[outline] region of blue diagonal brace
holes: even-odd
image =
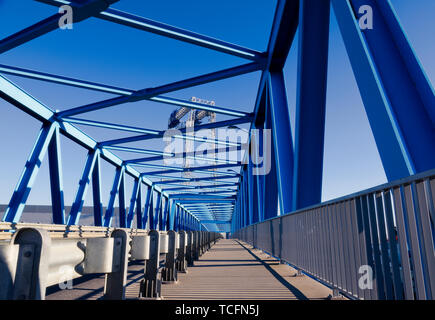
[[[140,179],[135,179],[133,189],[131,198],[130,203],[129,209],[127,217],[127,223],[126,227],[129,228],[131,228],[134,217],[134,216],[136,205],[140,190],[140,186],[141,182]]]
[[[98,156],[99,150],[91,150],[88,154],[85,166],[79,184],[75,199],[70,212],[68,219],[68,225],[77,225],[81,214],[87,192],[91,178],[94,167]]]
[[[94,222],[95,226],[103,226],[103,210],[104,210],[102,201],[101,192],[101,184],[100,161],[100,154],[98,151],[97,156],[92,174],[92,186],[93,196],[94,218]]]
[[[48,148],[49,167],[50,177],[50,184],[52,204],[53,220],[53,224],[65,224],[65,218],[64,195],[63,181],[62,168],[61,158],[60,139],[59,128],[60,127],[56,126],[55,131],[52,138]]]
[[[20,219],[27,200],[38,172],[56,128],[56,124],[49,125],[43,125],[39,133],[38,137],[31,153],[25,165],[25,168],[15,189],[2,220],[6,222],[19,222]]]
[[[431,169],[435,167],[435,99],[434,91],[419,62],[402,28],[390,1],[332,0],[333,6],[365,108],[388,180],[391,181]],[[357,15],[362,5],[369,5],[373,11],[373,29],[361,29]]]
[[[110,191],[110,196],[108,204],[104,218],[104,226],[106,227],[110,227],[111,225],[112,220],[114,212],[114,206],[116,198],[118,194],[118,192],[125,169],[125,168],[126,167],[122,166],[116,169],[116,172],[111,192]]]
[[[282,72],[271,72],[269,79],[269,87],[270,111],[273,136],[273,141],[275,153],[276,168],[278,189],[281,212],[287,213],[292,211],[293,169],[294,160],[293,155],[293,147],[289,113],[288,109],[286,93],[283,75]]]

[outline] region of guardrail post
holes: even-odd
[[[29,228],[24,228],[17,231],[12,238],[11,244],[15,245],[19,245],[16,261],[15,279],[12,279],[13,283],[12,295],[11,298],[15,300],[44,300],[46,291],[47,279],[49,268],[49,253],[51,241],[48,231],[39,229]]]
[[[186,258],[187,238],[187,233],[184,231],[179,231],[179,246],[176,263],[176,267],[177,271],[182,272],[186,272]]]
[[[114,238],[113,261],[113,266],[114,272],[109,273],[105,276],[104,299],[109,300],[125,300],[125,289],[127,277],[128,262],[129,244],[129,235],[125,230],[117,229],[112,232],[111,237]]]
[[[150,249],[149,258],[150,259],[146,260],[145,267],[144,279],[140,282],[140,297],[153,298],[160,298],[161,292],[161,279],[159,279],[159,266],[160,244],[160,236],[159,231],[155,230],[151,230],[149,233],[150,239]]]
[[[187,231],[186,234],[186,256],[187,266],[193,266],[193,248],[194,232],[191,231]]]
[[[193,255],[193,260],[195,260],[195,261],[199,259],[200,253],[200,232],[198,231],[193,231],[192,237],[193,239],[192,251]]]
[[[13,287],[15,276],[19,247],[19,245],[15,245],[12,243],[7,243],[9,244],[0,245],[0,284],[1,282],[0,291],[0,300],[8,300],[12,299]]]
[[[178,241],[178,235],[175,231],[171,230],[168,233],[169,240],[168,245],[168,252],[166,256],[165,266],[162,271],[162,280],[165,281],[177,281],[177,270],[175,266],[176,260],[176,255],[178,247],[177,243]]]

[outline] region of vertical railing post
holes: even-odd
[[[165,266],[162,271],[162,280],[165,281],[172,282],[177,281],[177,274],[176,261],[178,245],[178,235],[174,230],[169,230],[168,233],[169,240],[168,245],[168,252],[166,256]]]
[[[114,267],[117,271],[110,273],[106,274],[105,281],[104,298],[107,300],[125,300],[125,290],[127,277],[128,261],[128,255],[130,246],[129,244],[130,238],[128,234],[125,230],[117,229],[112,232],[111,237],[114,238],[114,254],[113,259],[114,263]]]
[[[193,255],[193,246],[194,232],[190,231],[186,231],[186,256],[187,266],[189,267],[193,266],[193,260],[194,262]]]
[[[47,230],[28,228],[24,228],[17,231],[10,242],[15,245],[19,245],[15,275],[15,279],[13,285],[12,299],[17,300],[44,300],[46,292],[48,274],[49,272],[49,266],[51,239]]]
[[[177,271],[184,272],[186,271],[186,257],[187,239],[187,235],[185,231],[180,231],[178,232],[179,236],[179,247],[177,257],[176,265]]]
[[[161,279],[159,279],[159,267],[160,245],[160,235],[159,231],[155,230],[151,230],[149,233],[150,239],[150,247],[149,258],[145,264],[145,271],[144,278],[140,284],[140,296],[148,298],[160,298],[161,292]]]

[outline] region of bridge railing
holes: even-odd
[[[233,237],[238,238],[276,257],[348,296],[359,299],[435,299],[434,217],[435,181],[435,170],[415,176],[295,212],[252,225],[236,231]]]

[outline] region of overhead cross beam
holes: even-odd
[[[63,14],[57,13],[47,18],[4,39],[0,40],[0,54],[4,53],[25,43],[59,28],[59,22]],[[110,5],[119,1],[120,0],[91,0],[81,3],[77,3],[71,2],[70,5],[72,8],[74,13],[73,18],[74,23],[80,22],[96,14],[109,8]],[[64,3],[60,5],[66,4]]]
[[[262,69],[264,65],[261,63],[252,62],[250,63],[230,68],[187,79],[160,86],[152,88],[148,88],[136,91],[132,94],[128,96],[123,95],[112,98],[83,106],[78,107],[59,112],[57,116],[61,118],[64,117],[68,117],[80,114],[98,110],[126,103],[140,101],[163,94],[188,88],[240,75],[257,71]]]
[[[107,93],[112,94],[116,94],[126,96],[131,96],[136,90],[122,88],[104,84],[55,75],[32,70],[9,66],[0,64],[0,73],[8,74],[16,76],[69,86]],[[250,115],[245,112],[232,109],[215,106],[211,106],[206,104],[178,99],[160,95],[159,96],[151,97],[147,100],[160,103],[178,106],[181,106],[193,109],[209,111],[214,113],[237,117],[242,117]]]
[[[147,140],[152,139],[161,138],[166,134],[166,130],[154,130],[144,134],[136,136],[116,139],[104,141],[99,143],[100,146],[110,146],[114,145],[127,143]],[[231,120],[209,123],[201,125],[195,126],[194,133],[200,130],[213,129],[231,126],[239,124],[250,123],[252,120],[252,116],[243,117]],[[177,130],[181,133],[186,133],[187,129],[185,128]],[[240,146],[234,146],[240,148],[241,148],[241,143]],[[89,126],[93,124],[89,122]],[[85,124],[84,122],[81,124]]]
[[[257,51],[210,37],[179,28],[162,23],[118,10],[109,7],[107,10],[94,15],[95,17],[137,29],[149,32],[192,44],[246,59],[255,61],[259,61],[264,58],[264,54]],[[37,0],[37,1],[56,6],[60,6],[73,3],[71,1],[61,0]]]

